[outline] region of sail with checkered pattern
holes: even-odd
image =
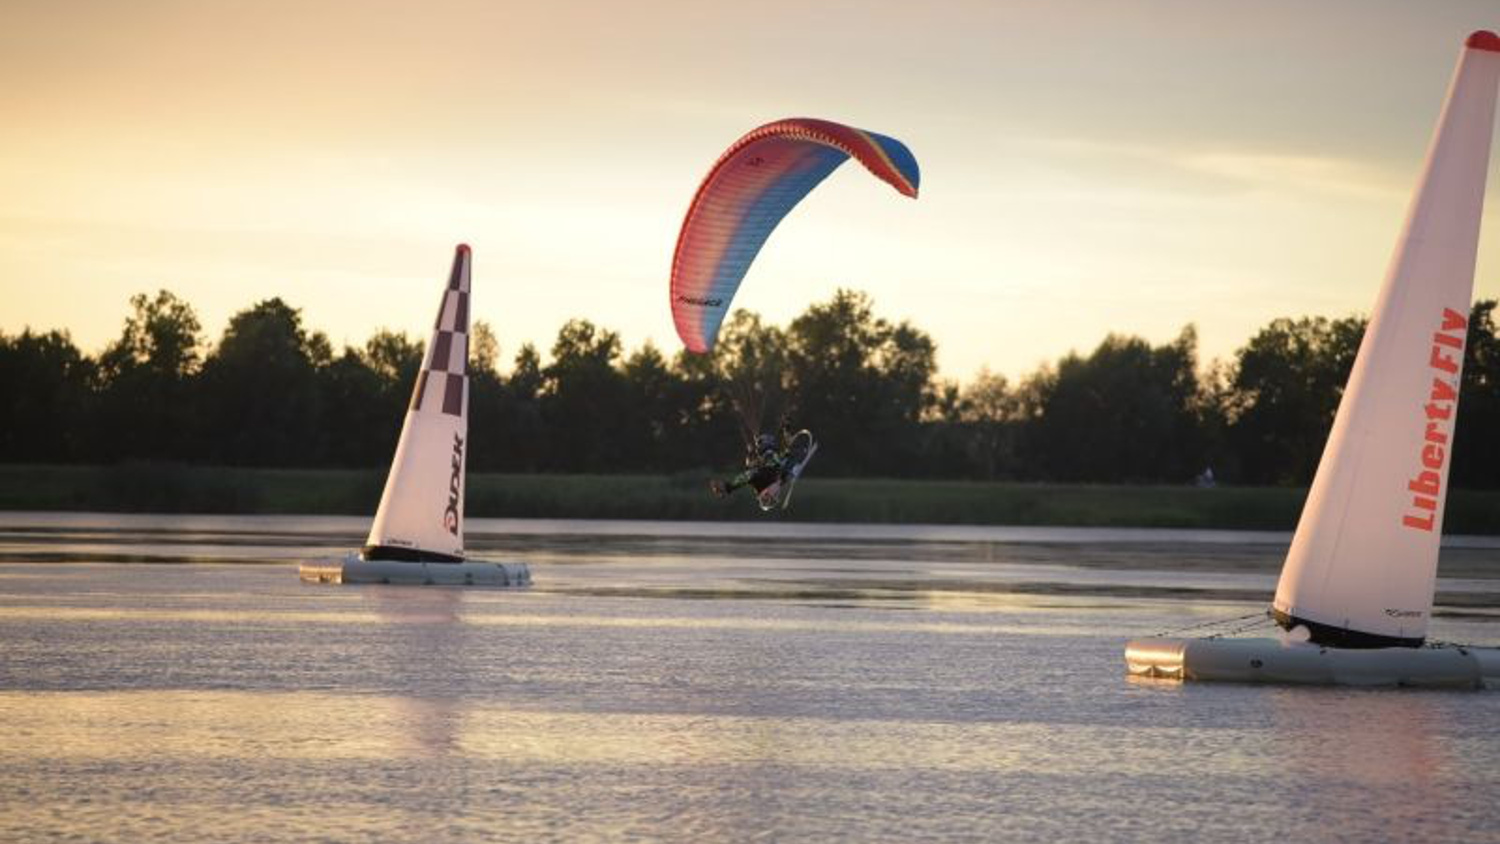
[[[467,370],[471,253],[467,245],[458,245],[435,323],[414,388],[397,448],[372,528],[362,554],[365,559],[434,562],[461,562],[464,557],[463,522],[468,400]]]

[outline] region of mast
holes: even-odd
[[[458,245],[432,334],[429,340],[379,507],[362,554],[364,559],[421,562],[461,562],[464,558],[463,526],[468,400],[467,368],[471,255],[468,245]]]
[[[1425,639],[1431,612],[1452,443],[1500,69],[1500,37],[1484,31],[1472,33],[1462,50],[1407,218],[1357,356],[1273,599],[1273,616],[1285,627],[1306,626],[1315,642],[1346,647],[1419,646]]]

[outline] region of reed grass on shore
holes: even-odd
[[[1302,488],[1081,485],[949,481],[807,478],[799,484],[790,510],[763,515],[744,494],[724,502],[708,495],[705,475],[688,473],[671,476],[470,474],[466,513],[472,517],[502,517],[715,520],[773,519],[839,522],[1202,528],[1289,530],[1294,527],[1306,492]],[[382,470],[266,469],[134,463],[114,466],[0,466],[0,509],[77,511],[343,515],[373,514],[385,478]],[[1448,533],[1500,534],[1500,490],[1459,490],[1450,495],[1444,528]]]

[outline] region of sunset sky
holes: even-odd
[[[1229,355],[1274,316],[1365,313],[1373,303],[1461,43],[1472,29],[1500,28],[1500,5],[1490,0],[1260,0],[1063,0],[1059,2],[571,2],[255,2],[7,0],[0,21],[0,330],[65,328],[90,353],[118,335],[132,293],[168,288],[194,305],[214,341],[230,315],[258,300],[281,295],[336,343],[360,343],[381,326],[425,336],[454,243],[474,246],[474,316],[494,325],[507,360],[524,340],[546,349],[567,317],[582,316],[620,331],[626,344],[678,349],[665,291],[677,229],[695,187],[721,150],[750,128],[787,115],[829,118],[902,139],[922,163],[922,198],[910,202],[848,163],[774,232],[736,302],[781,323],[841,285],[869,291],[882,315],[910,319],[936,337],[943,376],[968,379],[984,365],[1013,377],[1118,331],[1164,342],[1195,322],[1204,358]],[[1492,169],[1475,296],[1500,298],[1500,180]]]

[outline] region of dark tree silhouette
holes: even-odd
[[[1037,471],[1045,478],[1064,481],[1186,482],[1202,467],[1202,450],[1197,424],[1196,332],[1189,325],[1174,343],[1154,348],[1141,339],[1110,335],[1087,359],[1072,354],[1061,361],[1055,371],[1042,374],[1032,382],[1031,414],[1025,430],[1025,447],[1033,452]]]
[[[615,332],[601,329],[586,320],[574,319],[563,325],[552,348],[552,362],[542,370],[544,377],[541,408],[550,443],[550,468],[574,472],[587,471],[626,464],[628,460],[622,436],[628,406],[627,381],[616,365],[621,353],[620,339]]]
[[[1452,480],[1455,485],[1476,488],[1500,488],[1500,328],[1495,321],[1496,300],[1478,302],[1472,309],[1465,355],[1465,363],[1451,461]]]
[[[98,403],[85,436],[89,457],[103,460],[134,459],[181,460],[194,456],[194,388],[201,359],[200,324],[191,306],[163,289],[152,298],[142,293],[131,298],[132,314],[127,318],[121,336],[104,350],[98,361],[99,380]]]
[[[1119,482],[1186,482],[1208,465],[1229,482],[1303,484],[1312,476],[1364,329],[1363,319],[1279,318],[1257,332],[1230,361],[1216,361],[1200,371],[1193,328],[1161,347],[1136,337],[1110,336],[1086,357],[1073,353],[1018,382],[983,370],[969,385],[936,381],[936,345],[920,328],[880,317],[865,294],[840,290],[828,301],[815,303],[783,329],[742,310],[730,317],[712,354],[667,356],[648,343],[626,355],[617,333],[580,319],[561,326],[547,362],[533,345],[520,346],[507,373],[500,370],[500,341],[482,320],[471,331],[470,468],[481,471],[709,473],[738,464],[743,439],[773,427],[783,415],[818,432],[819,474]],[[236,465],[385,467],[392,454],[424,352],[420,342],[385,329],[335,356],[324,335],[304,328],[300,312],[280,299],[268,299],[234,315],[217,346],[205,352],[198,320],[189,304],[164,291],[134,296],[121,335],[93,359],[79,352],[63,332],[0,335],[0,462],[195,461]],[[1473,306],[1452,465],[1455,486],[1500,486],[1500,339],[1493,300]]]
[[[956,407],[944,414],[950,419],[956,416],[958,422],[964,426],[966,447],[963,455],[979,477],[989,480],[1015,475],[1019,469],[1017,457],[1017,440],[1021,413],[1020,398],[1010,387],[1005,376],[982,370],[973,383],[958,393]]]
[[[929,336],[907,323],[893,324],[874,315],[872,301],[864,294],[840,289],[831,301],[813,305],[790,324],[786,338],[789,389],[797,419],[817,427],[826,446],[819,454],[820,467],[833,472],[906,476],[921,474],[919,426],[926,410],[934,402],[935,346]]]
[[[82,355],[65,332],[54,331],[35,335],[29,329],[14,337],[0,336],[0,462],[67,463],[79,457],[82,448],[78,440],[91,408],[91,388],[95,373],[95,364]]]
[[[1355,317],[1333,320],[1321,318],[1277,319],[1257,333],[1237,355],[1237,367],[1226,399],[1230,445],[1239,456],[1241,479],[1253,483],[1307,484],[1316,468],[1365,328],[1365,319]]]
[[[276,297],[233,315],[214,354],[208,360],[201,375],[199,419],[204,423],[202,438],[207,456],[220,463],[260,466],[310,465],[323,461],[316,450],[322,418],[317,372],[331,363],[331,352],[326,338],[320,333],[309,334],[302,326],[300,312]]]

